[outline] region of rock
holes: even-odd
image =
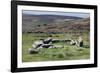
[[[79,41],[79,47],[83,47],[83,41],[82,37],[79,36],[78,43]]]
[[[28,49],[29,54],[36,54],[40,51],[39,50],[31,48]]]
[[[76,42],[73,40],[71,40],[70,44],[72,45],[76,45]]]

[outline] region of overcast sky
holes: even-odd
[[[25,14],[40,15],[57,15],[68,16],[72,16],[85,18],[89,17],[91,15],[89,13],[85,13],[73,12],[60,12],[48,11],[40,11],[28,10],[23,10],[22,13]]]

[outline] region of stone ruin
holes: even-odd
[[[39,49],[48,48],[63,48],[64,46],[58,45],[54,45],[51,43],[56,42],[62,41],[65,42],[70,42],[70,45],[75,45],[79,47],[83,47],[83,41],[82,37],[79,37],[78,40],[73,40],[69,39],[65,40],[56,39],[56,40],[49,37],[49,38],[42,40],[35,41],[32,45],[32,48],[29,48],[28,51],[30,54],[35,54],[39,52],[41,50]]]

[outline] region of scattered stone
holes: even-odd
[[[32,48],[29,48],[28,50],[29,54],[36,54],[40,51]]]

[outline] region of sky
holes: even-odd
[[[73,12],[60,12],[48,11],[41,11],[29,10],[22,10],[22,13],[25,14],[40,15],[55,15],[68,16],[73,16],[77,17],[86,18],[90,16],[90,14],[89,13],[85,13]]]

